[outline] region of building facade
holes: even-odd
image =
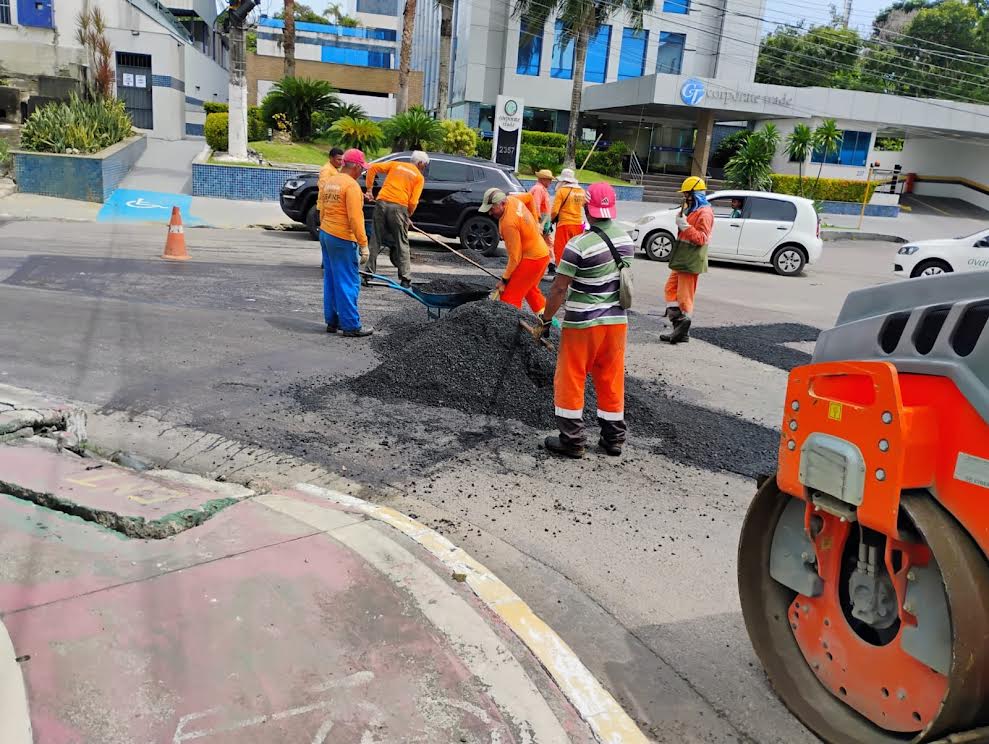
[[[227,50],[224,36],[216,29],[216,9],[212,0],[171,0],[167,5],[175,5],[174,11],[155,0],[108,0],[98,5],[106,20],[106,36],[114,52],[113,63],[116,73],[116,95],[125,102],[137,128],[156,138],[175,139],[201,134],[205,115],[202,104],[207,101],[226,102],[228,93]],[[88,74],[86,54],[76,39],[77,17],[88,4],[81,0],[0,0],[0,75],[21,91],[20,118],[35,106],[53,98],[64,98],[71,90],[78,90]]]

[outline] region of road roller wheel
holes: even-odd
[[[773,478],[760,488],[746,515],[740,538],[738,564],[740,598],[747,632],[774,688],[787,707],[812,731],[828,742],[920,742],[989,723],[989,560],[956,521],[927,493],[902,493],[898,537],[893,539],[807,506],[806,502],[780,492]]]

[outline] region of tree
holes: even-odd
[[[363,150],[369,156],[380,148],[384,138],[381,128],[375,123],[367,119],[347,116],[339,119],[330,127],[331,138],[335,144],[343,148],[355,148]]]
[[[109,99],[113,98],[113,88],[115,80],[115,74],[112,62],[113,51],[105,34],[106,24],[105,17],[100,9],[97,7],[90,10],[81,10],[77,17],[77,29],[76,38],[86,52],[89,64],[90,76],[86,82],[87,93],[92,98]]]
[[[756,82],[801,87],[836,87],[839,82],[849,83],[848,70],[858,65],[864,42],[854,30],[824,26],[814,26],[805,32],[799,28],[781,26],[762,40],[757,64]]]
[[[833,119],[825,120],[814,130],[812,139],[813,151],[820,159],[819,170],[815,181],[813,195],[816,200],[818,187],[824,164],[828,156],[832,155],[838,151],[843,139],[843,132],[837,126]]]
[[[296,61],[295,56],[295,4],[294,0],[284,0],[284,25],[282,41],[284,56],[284,78],[294,78],[295,74]]]
[[[772,162],[777,150],[779,135],[774,125],[767,125],[764,129],[751,134],[740,149],[728,162],[725,168],[725,177],[729,187],[746,190],[767,191],[772,187]]]
[[[411,61],[411,52],[414,28],[417,0],[406,0],[403,13],[403,22],[400,51],[399,78],[398,82],[399,86],[396,98],[396,110],[399,115],[409,110],[409,84]]]
[[[574,51],[573,80],[568,137],[564,165],[574,168],[588,43],[606,21],[617,12],[622,11],[627,15],[630,26],[640,32],[642,28],[643,14],[653,11],[654,0],[539,0],[515,0],[513,14],[524,22],[528,28],[542,29],[553,14],[562,23],[563,32],[557,42],[566,45],[573,41]]]
[[[452,28],[454,0],[436,0],[441,12],[440,37],[440,54],[438,76],[438,90],[437,117],[441,120],[447,119],[449,103],[449,87],[452,35]]]
[[[333,86],[328,81],[305,78],[286,77],[274,85],[262,103],[262,117],[269,126],[274,126],[274,115],[283,113],[290,123],[294,137],[299,140],[308,140],[311,135],[313,114],[317,112],[329,113],[340,101]]]
[[[436,120],[423,108],[416,106],[403,113],[397,115],[383,124],[384,132],[392,144],[394,151],[413,150],[428,150],[441,143],[445,132],[440,122]]]
[[[333,3],[326,8],[326,14],[332,18],[334,24],[346,27],[358,27],[361,25],[359,20],[346,14],[338,3]]]
[[[791,162],[798,161],[798,194],[803,197],[803,181],[805,164],[813,149],[813,132],[807,124],[797,124],[787,137],[785,150]]]

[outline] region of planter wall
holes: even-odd
[[[90,155],[75,155],[42,153],[19,150],[13,152],[15,178],[19,192],[102,203],[116,188],[146,149],[147,141],[145,135],[138,135],[127,139],[98,153]]]
[[[612,184],[619,202],[624,201],[643,201],[644,186],[629,185],[625,186]],[[519,180],[527,191],[530,188],[536,183],[535,179],[519,177]],[[556,182],[549,189],[551,194],[555,194]],[[590,184],[588,182],[579,184],[586,190]]]
[[[857,215],[861,214],[862,206],[861,202],[847,202],[823,201],[821,203],[820,212],[828,214]],[[866,204],[864,216],[897,218],[900,210],[898,204],[889,205],[877,204]]]
[[[208,151],[192,163],[192,192],[194,196],[199,196],[252,201],[278,201],[281,188],[287,179],[314,172],[318,172],[319,168],[305,169],[290,169],[206,163],[209,155]]]

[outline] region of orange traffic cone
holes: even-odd
[[[186,247],[183,224],[181,218],[180,210],[178,206],[173,206],[172,210],[164,252],[162,258],[170,260],[188,260],[189,256]]]

